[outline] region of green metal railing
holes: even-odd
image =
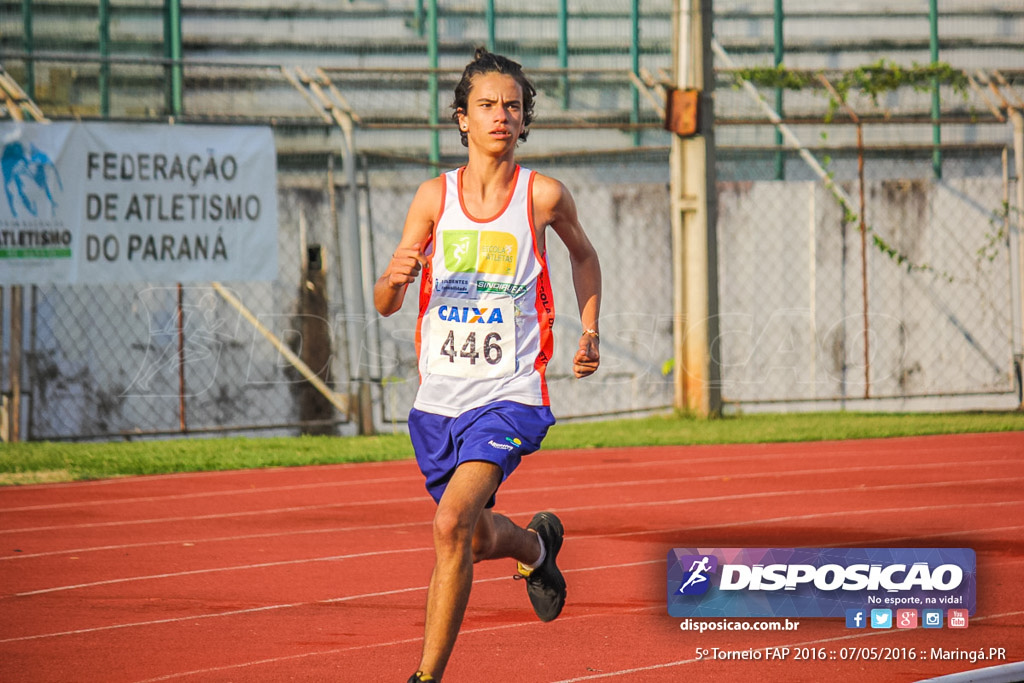
[[[430,106],[429,122],[432,128],[429,160],[436,174],[440,171],[440,132],[438,126],[440,122],[439,99],[439,89],[437,69],[439,65],[438,11],[437,0],[429,0],[427,17],[428,35],[428,62],[432,71],[428,80],[428,87]]]
[[[35,51],[33,24],[32,0],[22,0],[24,47],[26,53],[30,55]],[[26,93],[31,99],[35,99],[35,66],[34,62],[31,58],[26,61],[26,82],[25,89]]]
[[[183,59],[181,17],[181,0],[165,0],[163,8],[164,38],[164,58],[168,60],[166,101],[168,112],[175,117],[183,114]],[[98,87],[101,117],[110,117],[110,101],[111,85],[110,62],[112,47],[110,32],[111,18],[111,0],[98,0],[98,25],[97,48],[99,59]],[[25,90],[30,98],[35,99],[36,74],[35,61],[32,56],[36,52],[33,19],[34,14],[31,0],[22,0],[23,46],[27,57],[25,61]]]
[[[183,74],[182,51],[181,0],[164,0],[164,57],[168,60],[167,75],[167,110],[173,116],[181,116],[183,112]]]
[[[773,52],[773,63],[775,67],[779,67],[783,64],[785,50],[784,37],[784,14],[782,0],[774,0],[774,18],[773,35],[774,39]],[[775,180],[785,180],[785,161],[786,157],[784,137],[781,130],[775,129],[775,144],[778,150],[775,156]],[[778,86],[775,90],[775,108],[780,117],[784,116],[784,89]]]
[[[162,54],[165,65],[165,110],[170,117],[184,114],[184,68],[181,0],[163,0],[162,10],[163,36]],[[108,0],[98,0],[98,33],[97,37],[99,110],[103,118],[112,115],[111,94],[114,90],[110,74],[116,48],[111,38],[111,26],[119,9]],[[557,95],[563,110],[571,109],[569,23],[573,18],[567,0],[556,0],[551,7],[552,17],[557,23],[557,65],[564,73],[558,77]],[[425,39],[428,67],[438,69],[441,35],[438,23],[444,13],[437,0],[416,0],[412,24]],[[39,43],[33,27],[33,0],[21,0],[25,75],[23,85],[29,97],[36,99],[37,75],[35,54],[39,53]],[[642,7],[640,0],[629,0],[629,70],[640,76],[642,51],[641,32]],[[933,81],[931,108],[933,156],[932,165],[935,177],[942,177],[941,101],[938,80]],[[773,0],[773,64],[781,67],[786,54],[784,24],[786,19],[782,0]],[[486,46],[492,50],[498,49],[498,25],[501,19],[494,0],[486,0],[482,9],[486,33]],[[939,0],[929,0],[928,27],[931,64],[939,62]],[[629,122],[635,126],[642,122],[641,93],[635,81],[631,87]],[[431,104],[429,114],[430,124],[436,128],[440,121],[436,76],[429,78]],[[785,143],[776,132],[775,178],[785,178]],[[440,135],[435,132],[431,141],[431,163],[437,163],[440,157]],[[785,104],[783,89],[775,88],[775,109],[782,116]],[[633,133],[633,145],[641,146],[642,134],[638,130]]]
[[[413,23],[419,34],[427,38],[428,63],[431,68],[438,68],[439,40],[438,20],[439,16],[437,0],[416,0]],[[563,110],[568,110],[571,104],[569,78],[568,74],[570,45],[568,28],[570,19],[568,0],[558,0],[557,15],[557,61],[560,68],[566,70],[566,74],[560,78],[559,96]],[[630,61],[632,73],[640,75],[640,19],[641,15],[640,0],[631,0],[630,13]],[[487,0],[484,9],[484,17],[486,28],[486,48],[491,51],[497,51],[497,14],[494,0]],[[641,102],[640,93],[636,85],[632,86],[630,122],[636,124],[640,122]],[[436,79],[431,79],[431,102],[436,100]],[[639,132],[634,135],[634,142],[638,147],[641,143],[641,137]],[[439,122],[432,112],[437,105],[432,105],[431,125]],[[432,149],[438,149],[437,158],[439,158],[439,143],[432,142]],[[433,153],[430,160],[434,163]],[[438,139],[435,133],[434,140]]]
[[[938,77],[934,77],[932,84],[931,118],[934,122],[933,127],[933,156],[932,160],[933,172],[936,178],[942,178],[941,132],[939,123],[941,108],[939,85]],[[935,65],[939,62],[938,17],[938,0],[929,0],[929,31],[931,64]]]
[[[630,67],[633,74],[639,77],[640,71],[640,0],[632,0],[630,14],[631,21],[630,42]],[[640,93],[638,87],[634,84],[632,88],[630,120],[631,124],[640,124]],[[641,145],[641,134],[638,130],[633,136],[633,142],[636,147]]]
[[[100,113],[103,118],[108,118],[110,114],[110,92],[111,88],[110,77],[110,0],[100,0],[99,9],[99,43],[100,65],[98,86],[100,98]]]

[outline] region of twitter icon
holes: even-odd
[[[892,628],[892,611],[889,609],[871,609],[871,627],[878,629],[887,629]]]

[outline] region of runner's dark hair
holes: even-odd
[[[534,115],[534,100],[536,89],[524,73],[521,64],[501,55],[495,54],[482,47],[476,49],[473,60],[465,67],[461,79],[455,88],[454,95],[452,120],[458,123],[458,115],[467,111],[469,93],[473,76],[490,73],[499,73],[513,77],[522,88],[523,96],[523,129],[518,139],[526,141]],[[460,131],[463,146],[468,146],[467,132]]]

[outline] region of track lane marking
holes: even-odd
[[[183,516],[61,525],[0,529],[0,534],[37,533],[44,531],[138,525],[264,515],[378,505],[392,505],[430,502],[424,495],[411,498],[373,500],[268,509],[252,510],[191,516]],[[811,489],[745,494],[732,494],[714,497],[619,503],[619,508],[723,501],[775,496],[878,491],[911,488],[927,488],[953,485],[1006,483],[1024,481],[1023,477],[999,477],[969,480],[965,479],[942,482],[917,482],[859,487],[855,488],[843,487],[828,489]],[[502,495],[527,494],[539,491],[534,489],[508,489]],[[566,508],[560,509],[579,511],[591,509],[603,509],[607,505]],[[562,487],[557,490],[573,490],[573,487]],[[654,483],[663,483],[667,480],[650,480]],[[549,492],[548,487],[539,490]],[[711,478],[721,479],[720,475]]]
[[[310,601],[272,605],[221,612],[111,625],[34,635],[0,639],[0,643],[17,642],[91,633],[128,628],[183,622],[193,619],[206,619],[310,606],[340,603],[427,590],[428,586],[417,586]],[[563,569],[563,574],[570,574],[616,570],[654,564],[664,564],[666,560],[662,558],[607,565]],[[473,585],[509,580],[507,576],[473,580]],[[1020,562],[1023,558],[1000,558],[991,564],[1009,564]],[[931,538],[932,534],[911,537],[917,539]],[[423,549],[414,549],[406,552],[418,551]]]
[[[344,480],[299,484],[164,495],[42,504],[5,508],[0,505],[0,513],[16,512],[141,502],[155,502],[258,493],[381,483],[408,482],[421,482],[423,477],[416,473],[408,475],[364,480]],[[865,471],[873,469],[909,469],[954,466],[958,467],[1008,464],[1018,464],[1009,453],[1006,458],[970,461],[957,460],[950,462],[904,465],[859,465],[848,468],[836,468],[797,470],[784,470],[781,474],[785,476],[820,473]],[[627,467],[642,467],[680,464],[678,456],[674,458],[607,463],[594,463],[582,466],[545,467],[541,464],[530,467],[530,476],[571,472],[575,473]],[[686,462],[702,465],[737,462],[746,464],[753,460],[783,457],[792,459],[821,458],[821,453],[780,453],[741,455],[692,460]],[[172,478],[188,476],[197,478],[207,475],[237,474],[237,471],[213,471],[153,476]],[[761,476],[779,476],[779,470],[771,470],[767,472],[727,474],[734,478],[749,478]],[[357,463],[334,466],[310,466],[315,467],[349,467],[404,462],[409,465],[409,461],[390,461],[386,463]],[[718,478],[726,474],[690,478],[677,478],[672,481],[697,481]],[[986,450],[1007,451],[1006,445],[996,445],[975,449]],[[96,482],[67,482],[63,487],[85,486]],[[110,480],[119,483],[150,477],[140,476]],[[16,492],[25,488],[0,487],[0,500],[5,490]],[[884,457],[890,452],[871,452],[870,457]],[[891,452],[906,456],[905,449]],[[542,491],[546,489],[536,488],[530,491]],[[940,454],[950,449],[941,449]]]
[[[578,535],[577,538],[595,539],[600,538],[634,537],[644,535],[694,531],[792,521],[856,515],[919,512],[931,512],[943,509],[1024,505],[1024,500],[971,503],[954,503],[942,505],[859,510],[843,510],[832,512],[738,521],[707,525],[664,529],[638,530],[614,534]],[[266,563],[202,569],[183,572],[131,577],[40,589],[12,594],[12,597],[24,597],[39,594],[80,589],[101,585],[108,585],[146,580],[152,580],[230,571],[238,571],[282,565],[345,559],[346,555],[322,557]],[[396,552],[414,552],[422,549],[399,549],[358,554],[363,557]],[[592,506],[581,508],[551,508],[553,512],[563,513],[582,509],[589,510]],[[963,482],[949,482],[948,485]]]
[[[565,679],[552,683],[578,683],[583,681],[609,678],[686,665],[704,661],[694,658],[684,659],[646,666]],[[905,629],[901,630],[878,630],[874,632],[861,633],[807,641],[779,644],[778,647],[799,648],[885,635],[892,635],[900,633],[913,633],[915,629]],[[1016,611],[994,615],[971,618],[971,623],[1024,615],[1024,611]]]

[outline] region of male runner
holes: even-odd
[[[455,644],[471,590],[474,563],[485,559],[514,558],[537,616],[545,622],[557,617],[565,603],[565,582],[555,563],[564,536],[561,521],[551,512],[539,512],[525,529],[492,510],[498,487],[518,465],[522,456],[537,450],[553,421],[544,374],[553,349],[552,331],[554,312],[545,252],[546,227],[550,226],[568,248],[582,331],[574,358],[574,375],[585,378],[599,366],[598,322],[601,294],[601,274],[597,254],[580,225],[573,197],[560,182],[518,166],[513,156],[519,140],[526,140],[532,118],[535,90],[517,63],[479,48],[455,90],[454,115],[469,156],[465,166],[423,183],[412,200],[398,247],[374,289],[375,307],[385,317],[400,309],[408,286],[422,273],[416,339],[421,383],[409,419],[411,439],[429,492],[437,503],[433,531],[436,558],[428,592],[422,658],[410,681],[440,681]]]

